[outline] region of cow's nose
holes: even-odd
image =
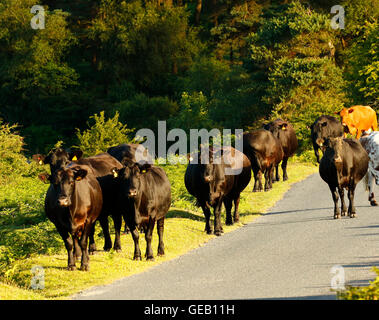
[[[137,190],[135,189],[130,189],[128,193],[128,196],[131,197],[135,197],[137,194]]]
[[[316,143],[320,146],[322,147],[323,145],[324,140],[320,138],[318,138],[317,140],[316,138]]]
[[[204,181],[208,183],[212,181],[212,177],[210,176],[205,176],[204,179]]]
[[[60,197],[58,200],[58,205],[66,207],[69,206],[70,203],[68,198],[66,197]]]
[[[339,155],[338,157],[335,157],[334,160],[335,163],[342,163],[342,159]]]

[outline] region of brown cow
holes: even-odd
[[[255,180],[253,192],[262,191],[263,187],[262,186],[261,175],[264,174],[265,178],[265,186],[264,190],[267,191],[272,188],[272,179],[274,167],[278,165],[283,160],[284,153],[280,142],[270,131],[263,129],[243,133],[243,151],[250,160]]]
[[[298,142],[295,131],[292,125],[288,122],[281,119],[278,119],[265,125],[264,124],[264,129],[271,131],[276,138],[278,138],[281,144],[284,154],[281,167],[283,171],[283,181],[288,180],[287,169],[287,163],[289,157],[293,156],[298,146]],[[276,166],[276,178],[272,181],[280,181],[279,174],[279,163]]]

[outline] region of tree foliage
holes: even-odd
[[[257,128],[270,119],[281,117],[293,122],[301,141],[300,151],[310,147],[308,126],[320,114],[331,114],[343,106],[362,104],[378,108],[378,26],[379,6],[376,0],[344,0],[340,3],[345,9],[345,29],[333,30],[330,25],[332,14],[330,1],[277,0],[273,1],[249,0],[176,1],[168,0],[76,0],[42,0],[46,15],[46,29],[34,30],[30,27],[32,0],[3,0],[0,5],[0,115],[6,123],[20,124],[19,130],[26,144],[25,148],[28,153],[45,152],[58,140],[63,140],[66,145],[78,144],[75,128],[84,133],[89,117],[102,111],[112,116],[119,112],[119,122],[132,128],[148,128],[156,131],[158,120],[166,120],[170,127],[182,125],[185,129],[206,127],[229,128]]]

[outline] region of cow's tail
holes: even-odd
[[[363,179],[364,183],[364,187],[365,191],[369,191],[368,185],[369,181],[369,171],[367,171]]]

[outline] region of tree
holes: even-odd
[[[294,1],[289,4],[273,7],[264,13],[265,19],[257,32],[251,34],[250,38],[251,44],[251,71],[261,75],[265,82],[265,89],[260,101],[271,111],[267,118],[272,119],[280,117],[290,121],[294,126],[301,141],[300,150],[309,147],[310,143],[308,126],[312,124],[316,117],[322,114],[332,114],[340,109],[347,100],[344,91],[345,82],[343,78],[343,69],[335,62],[335,48],[338,42],[338,36],[330,27],[330,18],[328,14],[320,13],[303,5],[298,1]],[[263,118],[259,123],[267,120]]]
[[[153,3],[148,2],[144,6],[141,1],[125,2],[119,2],[108,0],[103,0],[96,18],[93,22],[90,32],[90,36],[99,46],[98,69],[104,76],[105,85],[126,80],[135,84],[138,89],[150,94],[155,94],[164,92],[168,93],[171,89],[167,87],[170,77],[188,68],[199,49],[200,44],[196,37],[196,33],[188,25],[188,14],[184,8],[168,6],[162,8]]]

